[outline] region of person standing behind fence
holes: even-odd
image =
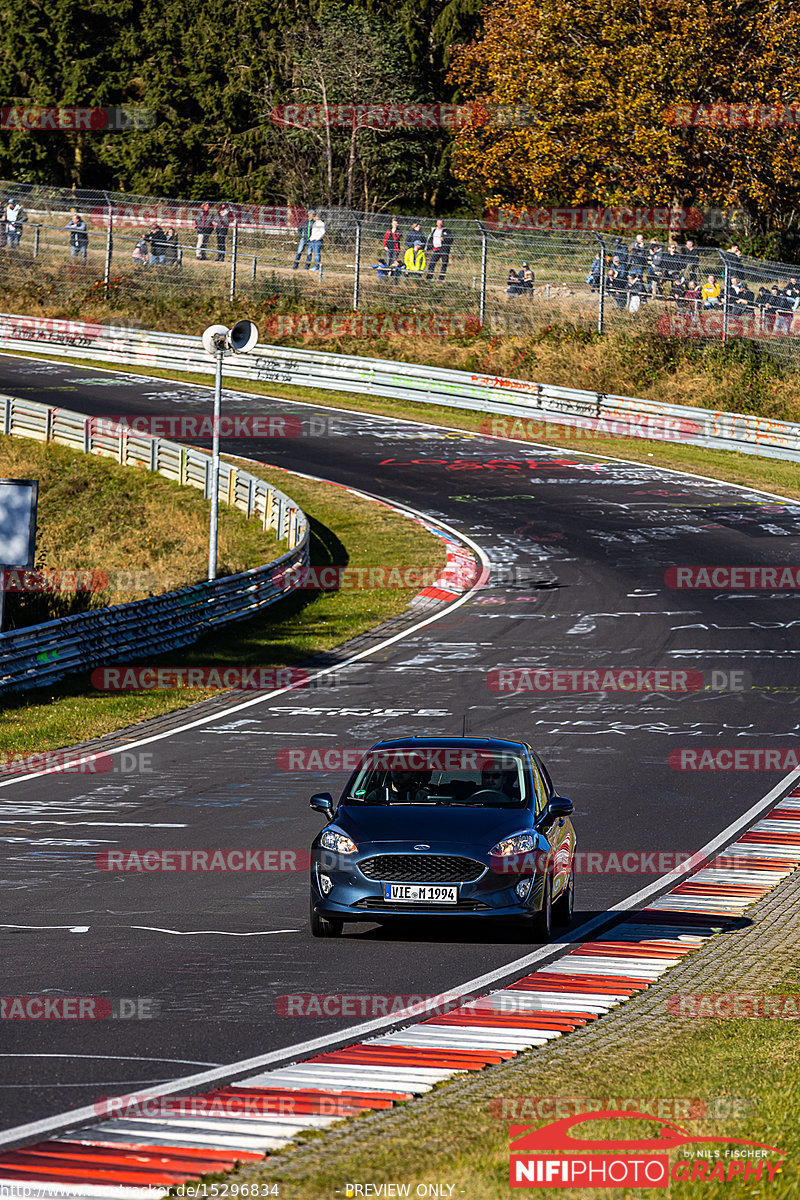
[[[407,233],[405,239],[405,244],[406,250],[413,249],[417,241],[424,245],[425,239],[421,231],[421,222],[417,220],[413,222],[411,229]]]
[[[164,235],[163,244],[164,254],[163,263],[167,266],[175,266],[178,261],[178,256],[179,244],[177,235],[174,227],[168,227]]]
[[[166,250],[165,245],[165,234],[163,230],[157,223],[153,223],[144,239],[149,251],[151,263],[159,265],[164,263]]]
[[[230,226],[232,213],[230,207],[226,204],[224,204],[218,209],[215,224],[216,230],[217,252],[216,261],[221,262],[225,260],[226,242]]]
[[[431,281],[437,263],[441,262],[439,282],[444,281],[449,261],[450,252],[452,247],[453,237],[451,233],[444,225],[443,220],[439,219],[429,235],[425,249],[432,249],[426,277],[427,281]]]
[[[197,236],[196,259],[205,260],[206,256],[205,251],[211,234],[214,228],[214,223],[209,202],[204,202],[199,209],[195,219],[195,225]]]
[[[6,226],[7,244],[10,249],[18,249],[20,240],[22,233],[22,211],[20,206],[13,197],[8,200],[5,216]]]
[[[77,257],[80,255],[82,262],[86,263],[88,240],[88,236],[86,223],[78,213],[74,213],[72,218],[65,228],[69,231],[70,237],[71,257]]]
[[[315,210],[309,210],[306,221],[297,228],[298,241],[296,254],[293,265],[294,270],[298,269],[300,260],[304,251],[306,251],[306,269],[309,269],[311,261],[311,249],[310,245],[312,228],[317,215]]]
[[[311,226],[309,246],[311,252],[313,252],[314,262],[312,269],[316,271],[321,271],[321,254],[322,244],[326,231],[325,222],[317,215]]]

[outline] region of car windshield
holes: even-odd
[[[525,807],[529,801],[523,760],[520,755],[493,752],[482,749],[442,747],[393,747],[369,751],[362,762],[345,799],[349,804],[425,806]]]

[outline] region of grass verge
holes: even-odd
[[[277,603],[260,616],[203,638],[188,649],[148,660],[148,665],[223,667],[289,667],[330,649],[402,612],[419,589],[413,589],[325,592],[301,591]],[[390,563],[428,570],[444,566],[445,556],[442,540],[426,532],[417,522],[335,486],[308,481],[284,471],[247,463],[240,463],[291,495],[310,518],[312,535],[311,556],[314,565],[367,566]],[[98,692],[87,674],[74,676],[55,687],[6,696],[0,716],[0,753],[4,758],[41,752],[87,740],[184,707],[216,693],[206,689],[173,689],[161,691]]]
[[[182,485],[147,470],[124,467],[108,458],[84,454],[70,448],[25,437],[0,435],[0,477],[34,478],[39,480],[36,563],[44,581],[53,581],[53,591],[8,593],[6,630],[51,619],[90,607],[118,604],[190,585],[204,579],[207,570],[209,506],[198,489]],[[277,558],[287,547],[237,508],[220,505],[219,575],[243,571]],[[79,571],[91,590],[69,592],[56,586],[63,572]]]

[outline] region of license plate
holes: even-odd
[[[386,884],[384,886],[384,900],[397,903],[412,903],[427,904],[431,903],[448,904],[458,904],[458,887],[454,885],[412,884]]]

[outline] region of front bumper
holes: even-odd
[[[458,889],[458,901],[454,904],[440,904],[387,902],[384,898],[384,883],[407,882],[402,880],[383,879],[379,881],[367,878],[359,869],[358,862],[341,855],[312,850],[311,893],[314,909],[321,914],[345,921],[382,922],[422,917],[441,919],[453,918],[518,920],[535,918],[541,907],[544,892],[542,872],[504,873],[492,869],[488,861],[474,856],[485,868],[479,878],[469,882],[453,882]],[[527,894],[523,899],[514,891],[521,878],[529,878],[533,881]],[[328,894],[324,896],[320,883],[320,874],[326,875],[333,885]]]

